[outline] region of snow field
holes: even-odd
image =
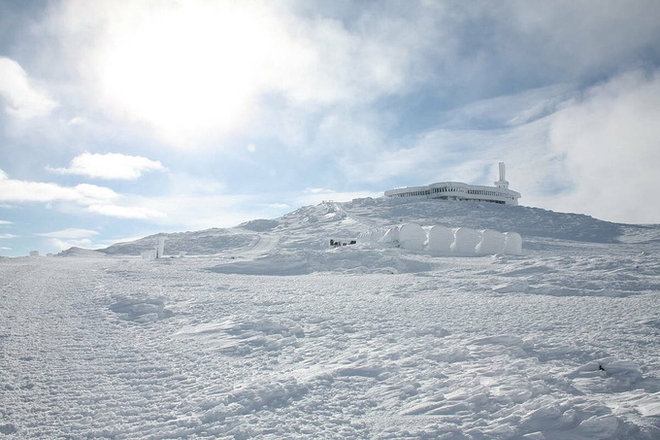
[[[641,254],[635,245],[614,246],[535,240],[526,255],[468,258],[440,257],[394,249],[339,249],[311,252],[280,250],[266,257],[236,261],[213,257],[158,260],[122,259],[13,259],[0,262],[0,331],[0,433],[7,438],[112,438],[118,439],[207,438],[322,438],[571,439],[652,439],[660,437],[659,315],[660,263],[656,252]]]

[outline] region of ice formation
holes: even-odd
[[[512,232],[503,233],[489,229],[479,231],[471,228],[463,227],[451,229],[442,225],[436,225],[425,228],[416,223],[406,223],[389,228],[385,231],[372,230],[359,236],[357,242],[362,243],[377,243],[381,245],[392,246],[414,251],[427,251],[432,253],[466,255],[489,255],[502,253],[518,255],[522,253],[522,238],[518,233]]]
[[[408,223],[401,226],[399,230],[399,241],[402,248],[410,250],[415,250],[419,251],[422,250],[427,239],[426,231],[418,224],[414,223]]]
[[[454,241],[450,247],[453,252],[463,254],[475,254],[477,245],[480,243],[481,237],[480,233],[476,230],[464,227],[459,227],[454,232]]]
[[[512,254],[516,255],[522,253],[522,237],[518,233],[512,232],[507,232],[504,234],[505,238],[505,244],[503,252],[506,254]]]
[[[454,236],[453,232],[450,228],[440,225],[434,225],[428,231],[428,250],[432,252],[439,252],[446,253],[451,252],[451,246],[454,240]]]
[[[505,235],[497,231],[491,230],[481,230],[481,239],[479,243],[476,247],[476,254],[496,254],[500,253],[504,251],[505,243]]]

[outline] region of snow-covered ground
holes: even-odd
[[[454,202],[365,199],[306,207],[275,220],[258,220],[233,228],[168,235],[164,252],[187,257],[155,260],[140,260],[140,251],[155,244],[153,238],[115,246],[103,253],[70,251],[79,258],[19,258],[0,261],[0,438],[139,439],[183,438],[564,439],[660,439],[660,227],[619,225],[580,216],[526,208]],[[329,239],[352,239],[362,232],[412,221],[424,226],[439,225],[520,232],[524,241],[522,255],[459,257],[375,246],[365,243],[331,249]]]

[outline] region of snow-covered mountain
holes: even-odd
[[[153,249],[157,236],[115,245],[101,251],[70,250],[63,254],[77,258],[17,258],[0,260],[0,432],[5,438],[224,439],[338,438],[357,439],[660,439],[660,225],[618,225],[581,215],[556,213],[533,208],[457,202],[382,198],[305,207],[276,219],[251,221],[233,228],[166,234],[165,255],[185,258],[141,259],[141,252]],[[377,245],[360,239],[366,233],[408,223],[519,232],[523,239],[523,253],[463,256]],[[329,239],[358,242],[350,246],[330,247]]]
[[[413,222],[426,226],[437,225],[518,232],[527,240],[538,238],[548,238],[599,243],[617,243],[623,235],[660,238],[660,230],[655,226],[622,225],[599,220],[585,215],[560,213],[522,206],[507,206],[488,203],[457,203],[453,201],[385,198],[366,198],[344,203],[325,202],[315,206],[306,206],[276,219],[268,220],[260,219],[247,222],[232,228],[216,228],[200,231],[169,234],[158,234],[166,237],[166,253],[175,256],[181,253],[192,255],[208,255],[222,253],[240,252],[255,245],[265,237],[278,242],[278,247],[303,250],[324,248],[331,238],[357,238],[359,234],[373,229],[386,228],[402,223]],[[120,243],[98,251],[110,255],[138,255],[154,247],[156,236],[150,236],[128,243]]]

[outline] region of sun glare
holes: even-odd
[[[218,3],[183,2],[157,11],[152,10],[137,19],[129,20],[114,28],[106,43],[99,62],[101,87],[105,98],[111,101],[116,109],[132,118],[149,124],[162,136],[175,143],[198,139],[213,133],[229,131],[243,123],[256,94],[263,86],[265,76],[277,60],[278,31],[264,12],[248,8],[238,9],[237,5],[225,5]]]

